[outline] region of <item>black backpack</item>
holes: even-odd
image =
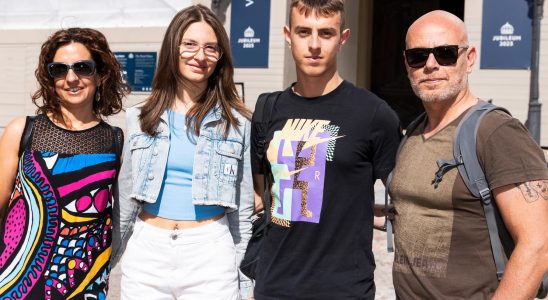
[[[453,147],[453,160],[438,160],[437,164],[439,168],[432,183],[436,186],[442,181],[444,174],[456,166],[466,186],[473,195],[481,200],[487,223],[493,256],[498,280],[502,279],[507,261],[515,247],[514,241],[505,226],[486,180],[485,175],[478,160],[476,150],[476,136],[482,118],[488,113],[494,110],[499,110],[511,115],[507,110],[484,101],[480,101],[470,108],[456,129]],[[398,154],[407,138],[426,117],[426,113],[423,113],[408,126],[406,134],[399,145]],[[537,294],[537,298],[545,298],[548,293],[548,274],[545,275]],[[392,223],[387,220],[388,251],[393,252],[392,229]],[[388,208],[388,197],[386,192],[385,199],[385,204]],[[388,186],[392,176],[390,173],[386,187]]]
[[[252,231],[252,235],[250,239],[243,259],[240,265],[241,272],[250,278],[254,279],[256,278],[258,262],[260,258],[260,249],[265,235],[266,235],[271,219],[270,209],[271,197],[269,188],[272,181],[271,173],[264,174],[264,187],[263,196],[264,212],[253,222]],[[257,136],[258,142],[255,155],[260,159],[264,171],[268,170],[268,166],[265,157],[267,144],[266,143],[266,137],[270,122],[273,109],[281,92],[279,91],[271,93],[263,93],[258,98],[253,116],[253,129]]]

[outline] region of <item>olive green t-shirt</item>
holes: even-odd
[[[397,159],[390,188],[391,194],[397,213],[394,226],[396,247],[393,269],[394,285],[398,299],[490,299],[498,285],[484,212],[479,199],[474,197],[468,190],[458,172],[457,168],[453,168],[444,175],[437,188],[431,183],[438,168],[436,160],[449,160],[453,158],[453,140],[456,128],[463,115],[426,140],[423,136],[425,121],[409,136]],[[548,173],[543,153],[519,121],[499,111],[493,111],[484,117],[479,127],[477,141],[477,154],[491,189],[507,185],[548,178]]]

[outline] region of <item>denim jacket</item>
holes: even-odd
[[[194,156],[192,188],[192,202],[196,205],[218,205],[226,207],[229,228],[235,244],[237,256],[236,261],[238,266],[244,255],[251,233],[251,218],[254,208],[252,178],[250,162],[250,121],[235,111],[232,111],[240,123],[239,128],[230,127],[228,136],[224,139],[224,126],[221,120],[221,108],[218,104],[206,116],[202,122]],[[115,201],[113,216],[114,226],[112,257],[113,267],[119,260],[132,233],[135,220],[141,209],[143,202],[153,203],[157,200],[166,168],[169,149],[170,134],[168,112],[164,112],[157,130],[158,134],[154,138],[141,130],[139,120],[140,106],[128,108],[126,114],[127,122],[126,141],[123,152],[122,163],[118,180],[117,201]],[[240,272],[240,290],[243,300],[252,296],[252,281]]]

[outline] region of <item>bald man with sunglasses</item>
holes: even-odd
[[[389,188],[396,212],[394,225],[396,249],[393,270],[394,285],[398,299],[533,299],[548,265],[548,173],[543,153],[519,121],[500,111],[489,112],[482,120],[478,129],[477,155],[503,220],[516,245],[500,283],[497,278],[486,221],[480,199],[474,197],[466,187],[456,168],[449,170],[438,184],[431,183],[438,168],[436,161],[452,159],[455,130],[465,113],[480,100],[470,90],[468,80],[477,56],[477,49],[469,43],[464,23],[459,18],[445,11],[433,11],[422,16],[411,25],[407,32],[404,56],[408,76],[413,90],[423,103],[427,116],[412,132],[407,133],[408,138],[399,153]]]

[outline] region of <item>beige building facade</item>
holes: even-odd
[[[400,0],[346,0],[346,20],[351,32],[351,38],[343,48],[338,60],[339,70],[343,77],[359,86],[369,88],[387,100],[400,114],[405,124],[420,108],[420,103],[412,94],[405,75],[401,52],[406,29],[410,22],[424,12],[434,9],[445,9],[453,12],[463,18],[468,28],[470,43],[478,47],[481,54],[482,0],[430,0],[426,1]],[[34,114],[35,108],[29,97],[37,87],[34,74],[41,45],[57,28],[8,28],[1,23],[7,19],[2,17],[0,4],[0,67],[0,132],[14,116]],[[244,83],[245,104],[252,110],[257,97],[262,92],[282,89],[295,80],[295,70],[291,55],[284,40],[282,28],[286,24],[289,0],[271,0],[271,7],[268,68],[235,69],[235,81]],[[473,92],[482,99],[492,99],[495,104],[506,107],[516,117],[525,123],[528,109],[530,70],[482,70],[478,60],[469,79]],[[153,26],[95,27],[105,34],[113,51],[158,51],[168,21],[163,25]],[[540,100],[542,104],[541,145],[548,145],[548,101],[548,61],[548,22],[545,17],[541,24],[540,77]],[[149,94],[145,92],[133,92],[126,100],[125,107],[144,101]],[[124,127],[124,112],[108,119],[112,124]],[[230,6],[227,10],[225,28],[230,31]],[[189,2],[211,6],[211,0],[194,0]]]

